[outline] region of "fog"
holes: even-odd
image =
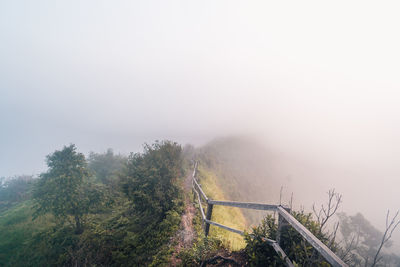
[[[400,36],[398,32],[400,4],[396,2],[348,1],[323,2],[208,1],[196,2],[178,1],[7,1],[0,2],[0,177],[20,174],[37,174],[45,169],[44,156],[66,144],[73,143],[83,152],[105,151],[109,146],[122,153],[140,150],[143,143],[161,139],[171,139],[179,142],[200,145],[217,136],[248,135],[258,138],[274,153],[282,171],[282,183],[305,205],[322,198],[329,187],[343,193],[344,209],[349,212],[360,211],[377,226],[383,227],[386,209],[399,210],[400,164],[400,115]]]

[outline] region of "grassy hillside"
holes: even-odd
[[[238,137],[229,137],[225,138],[219,138],[214,140],[197,150],[197,157],[200,161],[200,165],[210,173],[214,174],[218,185],[222,185],[219,188],[223,193],[226,199],[234,201],[239,201],[258,202],[274,204],[279,203],[279,194],[282,182],[273,174],[275,173],[271,165],[273,158],[263,146],[256,141],[248,138]],[[248,225],[258,225],[262,218],[266,216],[265,212],[250,210],[241,210],[246,218]]]
[[[222,206],[214,206],[213,210],[212,219],[214,221],[222,224],[242,231],[246,229],[247,225],[246,220],[241,210],[237,208],[226,207]],[[198,173],[198,177],[203,188],[208,197],[213,199],[220,200],[227,200],[224,192],[220,184],[217,176],[208,169],[207,171],[205,167],[199,166]],[[218,227],[212,226],[210,228],[210,236],[220,239],[224,244],[225,246],[229,247],[233,250],[238,250],[244,248],[245,244],[244,239],[241,235],[236,234]]]
[[[28,264],[22,261],[16,261],[17,258],[23,259],[23,248],[25,243],[34,235],[39,232],[52,226],[50,220],[43,218],[32,222],[32,205],[31,201],[25,201],[1,213],[0,214],[0,266],[23,266]]]

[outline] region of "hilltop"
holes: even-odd
[[[213,199],[279,204],[279,191],[282,181],[278,178],[274,155],[255,140],[241,137],[229,137],[216,139],[199,148],[188,145],[183,148],[177,143],[164,141],[145,146],[142,153],[132,153],[128,157],[116,154],[111,149],[103,153],[92,153],[86,158],[73,144],[50,154],[46,159],[48,170],[36,178],[28,176],[15,177],[1,182],[0,193],[0,266],[228,266],[235,265],[246,266],[283,265],[282,260],[262,239],[267,238],[276,239],[277,221],[273,214],[265,212],[252,212],[235,208],[216,206],[211,220],[246,232],[245,237],[211,226],[209,236],[205,238],[198,205],[191,189],[191,175],[195,161],[198,162],[197,178],[208,196]],[[340,214],[343,230],[349,238],[358,230],[361,243],[345,256],[347,247],[338,244],[329,230],[324,229],[320,219],[302,210],[298,211],[292,210],[291,214],[318,238],[349,263],[364,265],[363,258],[375,255],[382,233],[377,230],[361,215],[351,216]],[[316,252],[297,233],[287,228],[282,235],[282,247],[290,258],[301,266],[326,264],[323,259],[314,256]],[[400,262],[398,256],[381,253],[384,258],[381,262],[390,266]],[[362,254],[367,248],[369,254]]]

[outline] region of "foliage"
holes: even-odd
[[[183,212],[183,197],[178,179],[182,173],[182,165],[181,148],[178,144],[167,141],[157,142],[152,145],[145,145],[143,154],[131,154],[128,161],[125,173],[120,177],[121,180],[122,190],[131,201],[132,205],[132,212],[135,217],[132,229],[132,232],[128,232],[123,241],[123,246],[126,248],[119,253],[118,258],[121,259],[120,264],[126,264],[125,259],[129,257],[131,265],[140,265],[144,263],[157,262],[167,262],[160,253],[157,258],[152,257],[166,246],[172,235],[177,231],[179,226],[181,213]]]
[[[25,201],[12,207],[5,211],[0,213],[0,266],[23,266],[26,261],[22,257],[20,261],[14,261],[13,259],[19,256],[28,238],[32,235],[44,229],[49,226],[47,222],[39,219],[33,222],[31,219],[32,203],[29,201]]]
[[[24,200],[0,214],[0,266],[161,266],[167,264],[172,253],[171,238],[179,227],[183,205],[180,181],[182,165],[180,145],[166,141],[145,146],[144,153],[131,155],[128,162],[121,165],[122,157],[111,155],[109,151],[105,154],[93,154],[89,160],[90,171],[83,155],[77,152],[74,145],[65,147],[60,151],[56,151],[47,157],[49,170],[40,176],[34,186],[33,200]],[[78,215],[84,231],[76,231],[77,227],[73,220]],[[92,180],[91,172],[96,175],[96,183]],[[147,202],[140,200],[139,195],[144,195]],[[104,170],[100,168],[100,162],[104,163]],[[36,219],[32,220],[33,215]]]
[[[245,250],[250,262],[253,266],[260,266],[268,264],[274,266],[278,265],[283,263],[273,248],[264,241],[263,238],[276,239],[277,226],[273,217],[269,215],[264,219],[258,227],[254,227],[251,235],[247,234],[245,235],[245,239],[247,244]]]
[[[65,146],[61,151],[56,151],[52,154],[47,156],[47,163],[49,170],[45,173],[41,174],[40,178],[34,187],[33,198],[35,201],[35,217],[50,212],[62,222],[72,218],[75,222],[75,229],[76,233],[82,233],[83,229],[83,216],[89,213],[100,197],[97,190],[91,186],[88,180],[90,175],[87,166],[85,158],[83,154],[76,152],[75,145]]]
[[[182,266],[200,266],[203,261],[212,257],[216,255],[218,251],[219,251],[225,248],[222,243],[220,239],[213,237],[206,237],[203,235],[198,238],[194,243],[192,247],[182,251],[179,256],[182,262]]]
[[[247,243],[245,250],[249,258],[249,261],[252,266],[282,266],[282,260],[276,253],[274,249],[261,239],[266,238],[276,240],[278,226],[274,217],[268,215],[259,226],[253,228],[253,233],[244,235]],[[290,259],[301,266],[329,266],[329,264],[321,258],[312,246],[306,242],[298,232],[291,227],[283,227],[281,234],[281,241],[280,245]],[[312,218],[312,214],[301,211],[302,212],[292,212],[292,215],[309,230],[320,240],[327,245],[334,251],[336,250],[334,244],[331,244],[329,239],[326,234],[320,232],[320,224]]]
[[[94,174],[97,180],[105,184],[108,184],[116,180],[120,171],[122,170],[127,160],[125,156],[119,155],[115,155],[112,149],[109,148],[106,152],[101,154],[92,152],[89,154],[88,161],[88,167]]]
[[[5,210],[11,207],[16,204],[20,203],[25,200],[29,199],[31,197],[30,193],[34,179],[32,176],[23,175],[7,179],[3,178],[0,184],[0,212]]]
[[[145,145],[143,154],[131,154],[128,160],[127,169],[125,173],[121,178],[123,191],[128,197],[132,201],[135,211],[147,215],[159,215],[164,216],[166,212],[172,209],[176,206],[175,200],[176,196],[180,194],[180,188],[176,180],[181,176],[181,166],[182,162],[181,153],[181,147],[175,143],[165,141],[163,142],[157,142],[152,145]]]

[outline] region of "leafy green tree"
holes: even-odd
[[[135,211],[142,213],[144,212],[148,213],[164,215],[167,211],[172,209],[176,204],[174,201],[179,193],[180,189],[177,180],[181,175],[182,158],[181,155],[181,146],[176,143],[168,141],[157,142],[152,145],[145,145],[143,154],[131,154],[128,161],[126,174],[121,178],[123,190],[133,203]]]
[[[63,222],[67,219],[73,219],[75,226],[75,231],[78,235],[83,232],[83,216],[87,214],[96,203],[96,199],[100,198],[96,191],[88,185],[88,179],[90,175],[84,155],[76,151],[75,145],[66,146],[61,150],[47,156],[48,171],[40,175],[40,178],[36,184],[33,191],[33,198],[35,201],[35,208],[34,219],[38,216],[49,212],[59,219]]]
[[[176,143],[168,141],[163,141],[144,146],[144,153],[131,154],[128,160],[125,172],[120,177],[123,191],[130,201],[131,205],[129,220],[130,223],[129,230],[123,239],[122,248],[114,254],[117,265],[126,266],[156,266],[165,265],[167,261],[166,255],[170,254],[168,243],[171,237],[178,229],[183,208],[182,193],[179,179],[182,175],[182,166],[181,147]]]
[[[118,172],[122,170],[127,160],[127,158],[123,156],[119,155],[115,155],[112,149],[108,149],[106,153],[98,153],[90,152],[88,159],[88,166],[90,170],[94,173],[97,180],[103,183],[108,184],[116,180]]]

